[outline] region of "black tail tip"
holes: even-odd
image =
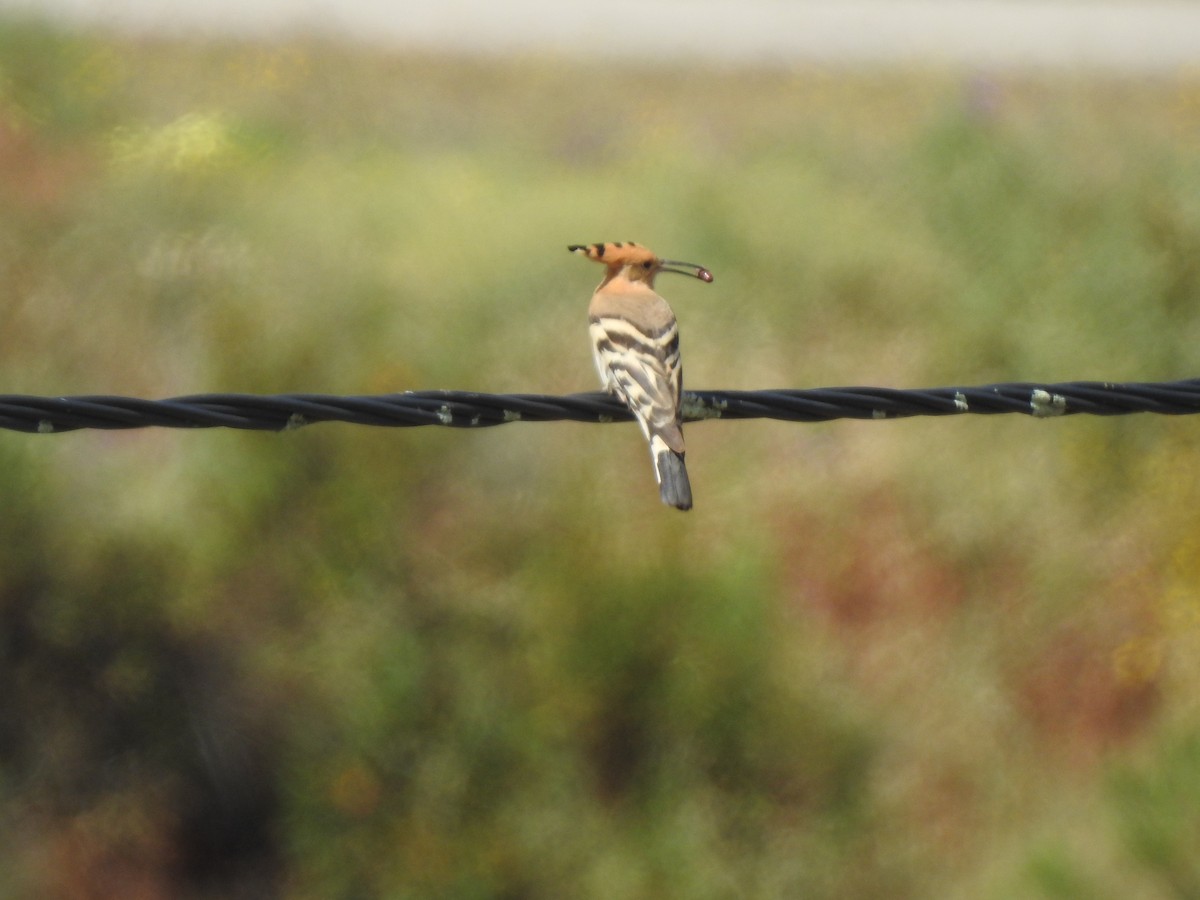
[[[693,508],[692,499],[689,497],[678,499],[673,499],[669,498],[664,495],[662,499],[665,504],[681,511],[687,511]]]
[[[660,498],[664,504],[685,511],[692,508],[692,496],[683,456],[664,449],[655,459],[660,488]]]

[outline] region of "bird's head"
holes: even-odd
[[[690,276],[706,282],[714,281],[711,272],[704,267],[695,264],[660,258],[647,248],[632,242],[610,242],[584,245],[572,245],[567,248],[572,252],[578,253],[605,265],[608,270],[606,281],[620,275],[632,282],[641,282],[652,288],[654,279],[659,272],[671,272]]]

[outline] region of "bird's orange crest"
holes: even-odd
[[[573,252],[579,253],[595,261],[614,267],[649,263],[653,265],[657,260],[655,254],[647,248],[630,241],[628,242],[607,242],[584,245],[573,245],[568,248]]]

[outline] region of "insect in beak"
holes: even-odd
[[[686,275],[710,283],[714,280],[712,273],[704,267],[696,264],[666,259],[660,261],[660,271]]]

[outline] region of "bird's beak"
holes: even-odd
[[[709,283],[713,281],[713,274],[704,267],[696,264],[665,259],[660,261],[659,271],[670,272],[690,276]]]

